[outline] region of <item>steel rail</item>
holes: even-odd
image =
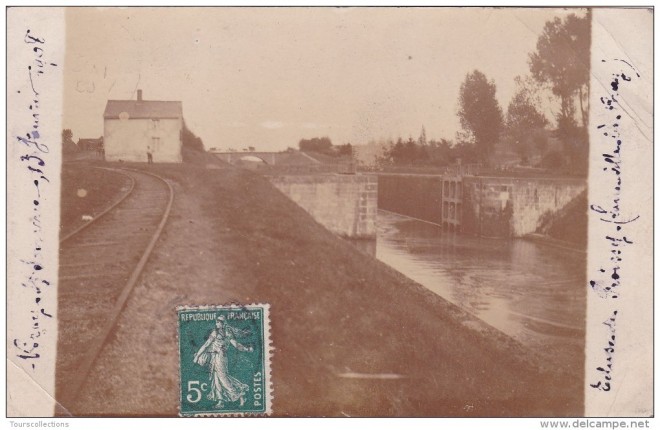
[[[66,409],[77,399],[81,389],[89,374],[96,360],[100,354],[107,339],[117,323],[119,316],[126,304],[127,300],[136,284],[166,224],[170,214],[174,199],[174,190],[171,184],[159,175],[146,171],[130,169],[121,169],[142,174],[147,174],[160,180],[167,186],[169,193],[168,203],[164,211],[158,226],[138,263],[131,274],[113,308],[109,318],[106,323],[101,332],[89,346],[76,372],[74,377],[67,385],[66,391],[61,399],[58,399],[60,404]],[[117,207],[116,203],[113,207]]]

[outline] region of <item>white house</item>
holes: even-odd
[[[137,100],[108,100],[104,114],[104,135],[105,158],[109,161],[124,161],[147,162],[147,152],[152,152],[154,162],[182,162],[182,132],[183,121],[182,108],[182,103],[178,101],[164,101],[142,100],[142,90],[137,90]]]

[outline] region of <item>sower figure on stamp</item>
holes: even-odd
[[[224,401],[234,402],[240,399],[240,407],[245,403],[245,395],[249,389],[248,385],[241,382],[229,374],[228,369],[228,361],[227,350],[230,345],[242,352],[252,352],[254,348],[245,346],[235,341],[235,335],[237,330],[226,324],[224,316],[219,316],[215,324],[216,328],[212,331],[209,337],[195,355],[193,360],[195,363],[208,368],[211,382],[211,391],[207,396],[208,400],[217,401],[216,408],[222,408]]]
[[[152,151],[150,146],[148,146],[147,149],[147,158],[148,164],[153,164],[153,158]]]

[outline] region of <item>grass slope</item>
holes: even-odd
[[[552,238],[569,243],[583,249],[587,249],[588,212],[587,191],[585,190],[576,197],[557,213],[547,219],[537,230],[538,233],[544,234]]]
[[[102,169],[96,169],[90,170],[89,164],[69,163],[62,168],[62,181],[60,227],[62,236],[85,223],[82,219],[83,215],[95,216],[102,211],[125,192],[130,185],[129,179],[120,174]]]

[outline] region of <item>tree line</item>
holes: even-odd
[[[315,137],[310,139],[301,139],[298,145],[300,151],[307,152],[314,152],[334,157],[348,156],[352,156],[353,152],[352,144],[348,143],[340,145],[334,145],[329,137]]]
[[[572,174],[586,174],[588,152],[589,67],[590,55],[591,14],[589,10],[583,18],[571,13],[563,19],[557,18],[547,22],[537,41],[536,50],[528,56],[529,76],[515,78],[515,91],[505,113],[496,100],[496,83],[479,70],[468,72],[460,87],[457,114],[462,128],[453,142],[445,139],[427,141],[424,127],[417,141],[411,137],[405,141],[400,138],[395,142],[389,142],[383,155],[376,162],[380,164],[411,165],[444,165],[453,163],[459,158],[466,163],[476,162],[493,166],[496,152],[504,150],[513,151],[525,165],[534,154],[541,158],[540,166]],[[552,112],[556,125],[554,130],[549,130],[550,120],[545,116],[549,106],[543,104],[541,96],[545,92],[557,101],[559,108],[556,112]],[[554,139],[562,143],[560,148],[549,149],[549,139]]]

